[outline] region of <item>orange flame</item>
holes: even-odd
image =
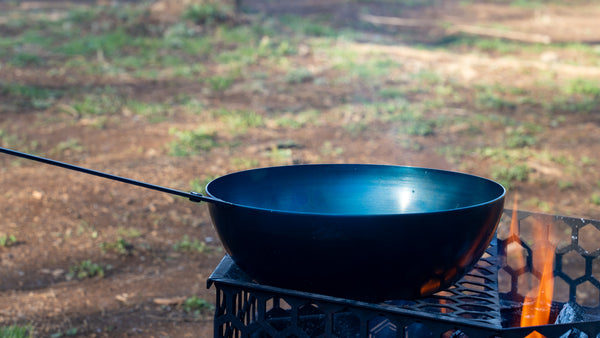
[[[525,298],[523,306],[520,325],[521,327],[542,325],[548,324],[550,319],[550,314],[554,289],[554,280],[553,269],[555,253],[555,245],[551,243],[548,237],[545,237],[545,229],[551,230],[550,227],[537,220],[533,220],[533,233],[534,245],[532,255],[534,267],[541,272],[541,278],[538,287],[529,291]],[[515,198],[510,227],[509,239],[519,244],[522,244],[519,233],[517,207],[517,196],[515,193]],[[525,259],[522,250],[515,250],[511,253],[511,258],[516,266],[525,266]],[[545,336],[537,332],[533,332],[525,338],[543,338]]]
[[[553,270],[555,251],[555,245],[549,242],[548,238],[544,237],[544,228],[547,228],[540,222],[535,220],[533,224],[533,233],[535,246],[532,255],[534,266],[541,270],[541,276],[539,286],[531,290],[525,298],[521,318],[521,327],[530,326],[544,325],[549,323],[554,287],[554,279]],[[535,332],[527,336],[527,338],[540,338],[545,336]]]

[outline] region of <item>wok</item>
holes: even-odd
[[[212,222],[225,248],[236,264],[257,282],[280,287],[366,301],[381,301],[395,299],[410,299],[427,296],[450,286],[468,272],[479,259],[491,241],[503,210],[505,190],[500,184],[484,178],[457,172],[414,167],[360,164],[322,164],[286,166],[255,169],[228,174],[211,181],[206,187],[207,194],[189,193],[137,181],[6,149],[0,148],[1,152],[185,197],[197,202],[207,201]]]

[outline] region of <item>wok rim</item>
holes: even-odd
[[[506,196],[507,190],[503,185],[496,181],[482,176],[451,170],[433,168],[416,166],[381,164],[360,163],[324,163],[320,164],[307,164],[287,165],[263,167],[253,168],[230,173],[217,177],[206,184],[205,189],[206,194],[212,198],[224,201],[232,206],[264,212],[294,215],[300,215],[326,217],[387,217],[407,215],[426,215],[442,213],[453,212],[481,207],[487,205],[492,205],[501,200]],[[326,167],[333,166],[340,167],[344,166],[348,167],[352,166],[359,167],[389,167],[404,168],[433,171],[437,172],[469,177],[490,183],[500,188],[501,192],[498,196],[481,203],[455,208],[443,209],[424,212],[381,213],[363,214],[341,213],[322,213],[316,212],[294,211],[275,209],[271,209],[242,204],[232,202],[216,196],[210,192],[210,185],[219,180],[224,180],[228,177],[254,171],[275,169],[279,168],[302,167]]]

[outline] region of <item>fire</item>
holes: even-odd
[[[533,221],[533,235],[534,245],[532,254],[533,262],[533,266],[541,272],[540,282],[537,288],[530,290],[526,296],[523,304],[520,327],[543,325],[548,324],[550,320],[550,314],[554,289],[554,278],[553,271],[555,252],[555,245],[549,241],[548,234],[545,230],[550,231],[550,227],[537,220]],[[517,202],[515,197],[515,201],[510,230],[510,236],[515,235],[520,244],[517,216]],[[545,336],[535,332],[525,338],[541,338]],[[521,253],[517,258],[523,262],[525,259]]]
[[[553,271],[555,247],[543,236],[543,230],[544,226],[539,222],[534,222],[534,240],[537,244],[533,252],[533,259],[534,266],[541,267],[541,276],[539,286],[530,291],[525,298],[521,318],[521,326],[529,326],[544,325],[549,323],[550,313],[554,289],[554,282]],[[543,337],[540,333],[534,333],[527,337],[532,338]]]

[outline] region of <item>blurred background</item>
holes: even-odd
[[[507,207],[537,212],[600,219],[600,28],[600,1],[351,0],[125,1],[45,1],[0,2],[0,146],[6,147],[181,190],[201,191],[211,179],[236,171],[258,167],[312,163],[371,163],[428,167],[465,172],[494,179],[507,187]],[[206,280],[225,253],[203,205],[155,192],[1,155],[0,280],[0,331],[24,336],[119,336],[192,337],[212,335],[213,290],[206,290]],[[591,227],[590,238],[600,238],[600,231]]]

